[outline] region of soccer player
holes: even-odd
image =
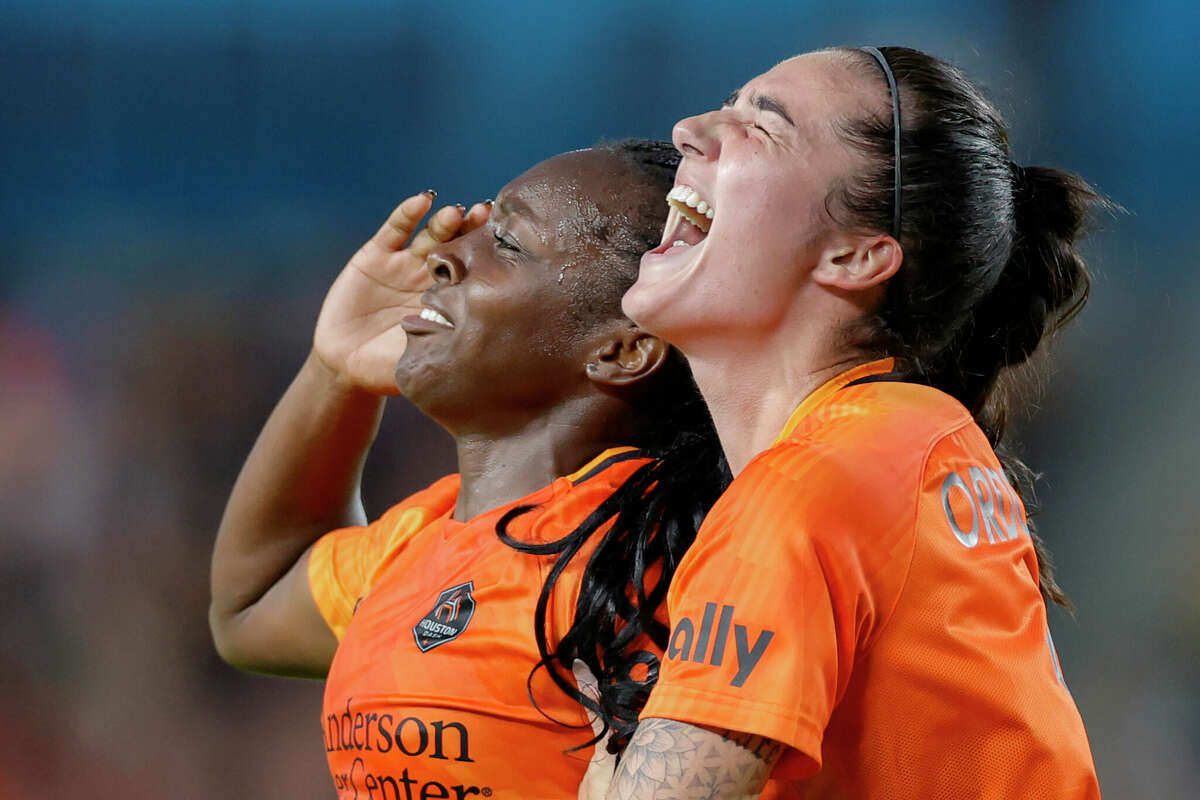
[[[410,236],[432,204],[429,193],[408,198],[350,261],[325,297],[308,359],[266,424],[236,482],[218,534],[213,559],[211,625],[220,654],[239,668],[327,679],[321,729],[334,781],[342,798],[574,797],[588,756],[566,751],[588,742],[587,718],[569,668],[579,658],[599,677],[599,709],[618,747],[631,732],[655,676],[668,627],[655,618],[680,555],[728,478],[714,430],[682,357],[623,317],[619,299],[635,279],[639,256],[659,238],[677,155],[667,143],[628,142],[562,155],[537,165],[504,187],[493,208],[442,208],[410,243]],[[460,471],[407,498],[367,526],[358,481],[387,396],[399,392],[455,437]]]
[[[673,630],[658,681],[608,792],[609,798],[755,797],[770,774],[778,795],[801,798],[1003,798],[1083,800],[1100,796],[1090,750],[1050,637],[1044,600],[1063,600],[1027,518],[1017,486],[1027,469],[1003,447],[1009,374],[1083,305],[1089,281],[1075,244],[1082,220],[1098,198],[1081,179],[1059,170],[1014,164],[1002,120],[976,88],[956,68],[915,50],[890,47],[822,51],[792,58],[748,82],[719,109],[677,123],[673,140],[683,155],[661,246],[647,253],[623,307],[638,324],[684,350],[709,407],[735,479],[706,520],[675,576],[667,601]]]

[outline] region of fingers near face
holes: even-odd
[[[608,313],[600,299],[609,272],[621,267],[598,255],[595,230],[606,214],[618,213],[628,201],[621,191],[623,184],[612,176],[620,165],[612,154],[586,151],[560,156],[538,165],[505,186],[491,210],[479,203],[458,220],[466,232],[433,246],[427,259],[436,283],[422,299],[446,324],[412,337],[396,375],[403,392],[445,425],[454,414],[501,413],[504,409],[534,415],[581,391],[586,382],[589,336],[606,313],[619,317],[620,281],[611,282]],[[632,256],[625,266],[630,280],[637,268]]]
[[[440,209],[430,217],[426,225],[412,240],[408,247],[410,254],[418,258],[423,258],[436,246],[453,238],[458,234],[464,218],[463,209],[459,206],[449,205]]]
[[[473,205],[467,213],[462,224],[459,231],[459,235],[464,235],[486,223],[492,208],[492,201],[488,200]]]
[[[376,243],[386,249],[397,251],[403,248],[412,234],[431,207],[435,194],[429,190],[405,199],[395,208],[373,238]]]
[[[485,223],[490,212],[491,202],[477,203],[467,212],[462,206],[451,205],[444,207],[428,220],[426,227],[410,243],[410,238],[420,225],[422,219],[431,209],[436,193],[431,190],[407,198],[396,207],[374,237],[375,242],[386,249],[398,251],[407,247],[416,255],[421,257],[437,244],[466,233]]]

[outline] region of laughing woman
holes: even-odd
[[[682,357],[623,318],[619,299],[635,278],[639,256],[659,238],[677,155],[666,143],[631,142],[558,156],[534,167],[501,190],[494,208],[441,209],[424,232],[407,241],[432,202],[428,194],[407,199],[346,267],[322,305],[311,354],[263,429],[234,487],[218,535],[213,559],[211,625],[221,656],[243,669],[327,679],[322,726],[330,768],[341,797],[574,797],[588,758],[567,751],[588,741],[587,719],[570,671],[578,658],[598,677],[600,706],[615,748],[627,740],[655,677],[668,629],[658,618],[673,569],[728,477],[712,425]],[[398,392],[447,429],[456,441],[459,472],[404,500],[367,526],[358,481],[387,396]]]
[[[662,672],[608,794],[609,798],[756,797],[772,774],[774,791],[797,798],[1030,798],[1086,800],[1100,796],[1084,727],[1063,678],[1047,625],[1046,601],[1063,601],[1017,490],[1028,470],[1004,449],[1007,377],[1084,304],[1089,280],[1074,243],[1094,194],[1079,178],[1055,169],[1015,165],[999,115],[957,69],[915,50],[861,48],[818,52],[790,59],[748,82],[719,109],[678,123],[673,139],[683,155],[663,243],[644,257],[638,281],[623,300],[629,317],[687,354],[736,479],[711,512],[676,574],[667,600],[673,628]]]

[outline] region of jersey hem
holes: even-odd
[[[797,751],[809,760],[816,769],[820,768],[822,732],[820,727],[807,718],[793,714],[779,713],[782,705],[747,699],[738,699],[684,687],[669,687],[659,691],[654,691],[638,719],[663,718],[695,725],[720,728],[761,736],[781,743]]]

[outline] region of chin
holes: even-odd
[[[656,320],[661,314],[656,313],[663,304],[655,297],[655,293],[640,282],[635,282],[631,288],[623,295],[621,305],[623,313],[645,331],[658,335],[657,331],[654,326]]]
[[[662,292],[660,287],[635,283],[622,298],[622,312],[643,330],[660,338],[677,347],[686,343],[681,340],[686,338],[688,330],[695,327],[695,319],[689,320],[676,295]]]
[[[439,425],[453,436],[470,425],[480,412],[481,398],[489,396],[487,390],[469,375],[455,368],[453,363],[415,358],[409,361],[407,353],[396,368],[395,379],[399,393],[424,415]]]
[[[400,394],[412,402],[423,411],[427,402],[436,396],[439,387],[446,384],[446,376],[434,364],[410,358],[407,351],[400,361],[394,374],[395,382]]]

